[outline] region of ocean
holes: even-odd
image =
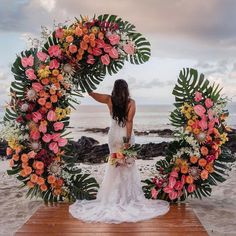
[[[83,135],[95,138],[97,140],[101,143],[107,143],[107,134],[89,132],[85,132],[84,129],[91,128],[105,128],[110,126],[110,118],[108,109],[106,105],[78,105],[76,110],[72,110],[70,124],[70,128],[67,130],[73,132],[67,136],[72,138],[75,140],[79,139]],[[149,130],[154,129],[164,129],[166,128],[173,129],[169,121],[169,116],[171,112],[174,108],[172,105],[138,105],[136,111],[134,122],[134,129],[141,131]],[[160,137],[154,133],[149,135],[139,136],[136,137],[136,142],[139,143],[158,142],[171,140],[171,138]],[[230,114],[228,121],[228,123],[232,128],[236,128],[236,103],[233,102],[228,105],[228,107]],[[0,112],[0,117],[2,120],[3,114],[3,109]]]

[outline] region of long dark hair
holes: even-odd
[[[112,118],[116,120],[118,123],[118,125],[124,127],[126,123],[128,112],[128,105],[130,97],[129,92],[128,85],[126,81],[122,79],[119,79],[115,81],[113,89],[111,96],[112,106]]]

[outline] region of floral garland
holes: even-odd
[[[48,37],[41,48],[39,47],[24,51],[17,57],[12,69],[15,79],[11,84],[11,103],[7,106],[4,118],[4,126],[1,133],[1,139],[8,141],[7,156],[11,158],[10,163],[11,169],[7,174],[13,174],[29,189],[27,195],[41,197],[46,201],[70,200],[95,198],[98,186],[96,180],[75,167],[73,157],[70,157],[70,144],[69,139],[65,137],[68,133],[64,132],[69,123],[71,108],[75,108],[71,103],[79,103],[74,96],[81,96],[81,92],[94,90],[107,73],[112,74],[120,70],[125,60],[135,64],[143,63],[150,58],[150,44],[141,34],[136,32],[133,25],[114,15],[102,15],[91,20],[84,16],[80,20],[76,19],[71,25],[62,25],[54,30]]]
[[[171,201],[184,200],[189,196],[200,198],[203,196],[210,196],[211,190],[211,185],[215,185],[219,182],[225,181],[226,174],[224,170],[229,170],[227,163],[236,161],[228,150],[223,147],[226,141],[228,141],[227,133],[230,129],[225,122],[228,115],[228,111],[225,107],[227,103],[227,99],[220,96],[220,91],[219,86],[210,86],[207,79],[202,87],[203,79],[197,77],[197,71],[192,69],[184,69],[180,74],[179,84],[177,84],[173,92],[176,97],[176,109],[171,114],[170,119],[173,125],[180,128],[176,133],[177,136],[175,141],[171,142],[166,153],[166,159],[157,161],[156,166],[158,173],[154,178],[143,181],[146,185],[143,187],[146,197],[156,199],[163,199]]]

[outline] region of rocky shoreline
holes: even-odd
[[[87,163],[93,163],[91,164],[100,163],[104,163],[109,153],[108,144],[99,144],[99,142],[93,138],[84,136],[76,141],[70,141],[71,147],[70,153],[75,159],[76,162]],[[151,142],[149,143],[140,145],[140,148],[137,153],[138,154],[137,158],[139,159],[148,160],[158,156],[164,156],[165,152],[168,147],[169,142],[165,142],[155,143]],[[173,137],[173,131],[169,129],[165,129],[161,130],[137,131],[135,131],[136,135],[143,135],[156,134],[162,137]],[[233,129],[229,134],[229,140],[225,145],[234,153],[236,153],[236,129]],[[7,143],[4,141],[0,143],[0,156],[6,156],[6,151]],[[100,132],[104,133],[104,134],[108,132],[109,128],[99,129],[101,128],[94,128],[90,129],[83,130],[89,132]]]

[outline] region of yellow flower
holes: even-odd
[[[228,141],[227,133],[223,132],[225,133],[222,133],[220,136],[221,140],[220,145],[221,145]]]
[[[193,120],[189,120],[188,123],[189,126],[191,126],[195,123],[194,122]]]
[[[186,129],[186,131],[192,132],[192,127],[191,126],[187,126]]]
[[[47,66],[43,69],[39,69],[38,72],[38,76],[41,78],[47,78],[51,73],[51,71],[50,71],[48,66]]]

